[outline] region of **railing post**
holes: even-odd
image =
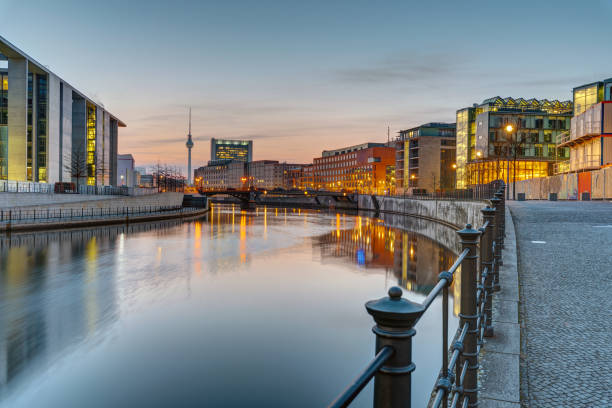
[[[481,209],[485,224],[488,222],[487,226],[484,230],[480,242],[480,269],[481,277],[486,268],[487,272],[485,279],[483,291],[486,291],[486,301],[484,307],[484,311],[486,318],[486,323],[484,333],[485,337],[492,337],[494,334],[494,330],[492,324],[492,306],[493,284],[493,254],[492,249],[493,237],[493,233],[495,226],[495,210],[489,206]]]
[[[467,334],[464,343],[464,350],[460,357],[461,367],[468,360],[467,372],[464,381],[464,394],[469,400],[469,407],[476,407],[478,403],[477,376],[478,368],[478,347],[479,329],[477,326],[478,315],[476,297],[477,291],[478,269],[478,244],[480,232],[473,229],[471,225],[467,223],[466,228],[457,232],[461,239],[462,251],[469,248],[469,252],[461,264],[461,271],[460,290],[461,294],[460,303],[460,327],[468,323]]]
[[[499,225],[499,240],[503,249],[505,234],[505,205],[504,194],[503,190],[499,190],[501,191],[496,192],[494,196],[500,200],[500,211],[501,209],[500,219],[497,220]]]
[[[416,369],[412,359],[412,338],[416,333],[414,326],[425,310],[421,305],[402,298],[402,290],[398,287],[391,287],[388,292],[389,296],[380,299],[367,302],[366,307],[368,313],[372,315],[376,323],[372,330],[376,336],[376,355],[385,345],[393,348],[394,352],[384,366],[380,368],[375,377],[374,392],[374,408],[411,408],[411,373]]]
[[[502,213],[501,210],[500,198],[495,197],[490,200],[492,204],[495,209],[495,227],[493,235],[495,242],[495,244],[493,256],[494,260],[493,267],[493,287],[495,292],[500,291],[499,274],[499,267],[502,263],[501,262],[501,252],[502,248],[501,241],[501,224],[500,217]]]

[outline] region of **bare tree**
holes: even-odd
[[[81,179],[87,179],[88,175],[88,171],[86,155],[83,141],[82,143],[81,141],[73,151],[69,158],[65,156],[64,165],[64,170],[68,171],[72,179],[76,179],[76,184],[77,186],[81,185]]]

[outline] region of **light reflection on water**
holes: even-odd
[[[451,265],[456,255],[426,237],[386,227],[380,220],[354,215],[279,208],[259,208],[254,212],[245,212],[233,207],[215,207],[204,219],[182,223],[177,221],[95,229],[16,235],[0,239],[0,406],[100,407],[115,406],[323,406],[330,402],[373,356],[374,337],[370,330],[373,322],[362,307],[365,301],[384,296],[389,286],[399,284],[408,290],[404,296],[419,302],[436,283],[439,272]],[[417,369],[413,382],[414,404],[424,405],[440,365],[441,302],[436,301],[417,327],[414,350]],[[371,386],[354,402],[355,407],[371,405]],[[449,330],[453,334],[458,322],[452,317]]]

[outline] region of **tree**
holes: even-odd
[[[68,171],[72,179],[76,179],[76,186],[82,185],[80,179],[87,179],[88,175],[88,169],[87,165],[86,154],[83,141],[82,143],[81,141],[73,151],[69,158],[65,156],[64,165],[64,170]]]

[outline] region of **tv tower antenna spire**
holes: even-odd
[[[186,146],[188,150],[188,170],[187,181],[188,185],[192,185],[191,154],[191,150],[194,145],[193,140],[192,142],[191,127],[191,106],[189,109],[189,119],[188,136],[187,134],[188,139],[186,143]]]

